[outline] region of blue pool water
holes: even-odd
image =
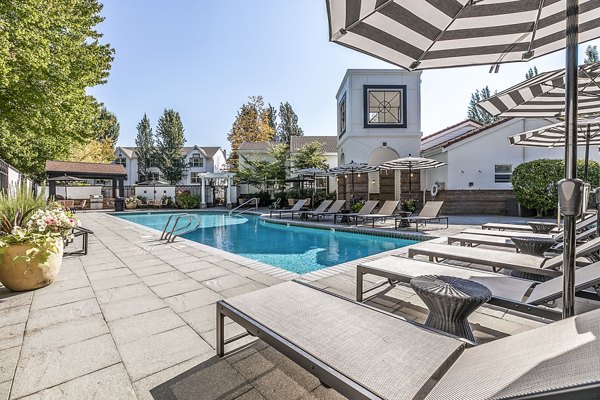
[[[261,221],[259,216],[251,215],[233,216],[223,213],[200,212],[199,215],[202,222],[200,229],[182,236],[194,241],[301,274],[310,272],[349,261],[416,243],[416,241],[335,231],[280,225]],[[120,218],[162,231],[168,217],[175,213],[127,213],[114,215]]]

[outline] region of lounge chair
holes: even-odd
[[[492,292],[493,298],[487,303],[545,318],[557,320],[561,318],[561,313],[538,305],[549,305],[562,296],[562,277],[556,277],[542,283],[536,281],[512,277],[507,275],[451,265],[440,264],[394,256],[388,256],[383,258],[358,265],[356,275],[356,301],[363,301],[363,285],[364,275],[369,274],[386,278],[391,285],[397,281],[407,283],[413,278],[420,275],[444,275],[467,279],[480,283],[489,288]],[[575,287],[578,292],[600,285],[600,261],[577,269],[575,276]],[[381,286],[377,286],[366,291],[369,292]],[[586,292],[585,297],[589,297]]]
[[[84,210],[87,204],[87,200],[86,199],[82,199],[78,204],[74,205],[73,210],[74,211]]]
[[[273,217],[273,213],[277,213],[279,218],[282,218],[282,214],[287,214],[295,212],[300,211],[303,206],[304,208],[305,202],[306,204],[306,199],[301,199],[296,202],[292,208],[288,209],[274,210],[270,210],[270,217]]]
[[[347,200],[336,200],[326,211],[322,211],[318,212],[316,210],[312,211],[304,211],[301,215],[302,218],[312,217],[316,217],[318,223],[320,220],[320,218],[331,215],[334,215],[340,212],[340,211],[345,204]]]
[[[464,399],[521,398],[533,395],[567,399],[571,394],[580,399],[594,398],[600,389],[600,369],[597,362],[600,349],[600,309],[478,346],[466,340],[425,327],[400,317],[297,282],[288,282],[217,302],[216,352],[220,357],[225,354],[225,346],[244,336],[243,334],[225,340],[225,317],[229,318],[315,376],[327,387],[331,387],[348,399],[438,399],[451,400]]]
[[[505,268],[514,271],[533,274],[550,277],[560,276],[562,273],[557,270],[562,264],[564,255],[560,254],[551,258],[547,258],[501,250],[486,249],[471,247],[463,247],[427,242],[423,242],[412,246],[408,250],[408,257],[413,258],[417,255],[421,255],[428,256],[430,261],[442,259],[466,262],[480,265],[489,266],[495,271]],[[576,257],[588,257],[593,255],[600,250],[600,238],[596,238],[575,247],[575,253]]]
[[[384,221],[388,218],[393,217],[397,209],[399,201],[393,201],[387,200],[384,204],[379,210],[376,214],[370,214],[362,216],[357,215],[353,216],[353,217],[357,226],[360,219],[365,222],[372,221],[372,226],[375,227],[375,221]]]
[[[334,216],[334,224],[338,223],[337,222],[337,216],[346,217],[349,225],[351,218],[358,216],[364,216],[370,214],[378,204],[378,201],[367,201],[359,211],[360,212],[354,213],[336,213]]]
[[[427,222],[433,221],[440,222],[445,219],[446,223],[446,227],[448,227],[448,216],[440,216],[441,207],[443,206],[443,201],[428,201],[423,207],[418,216],[414,216],[404,217],[397,216],[395,219],[395,229],[398,230],[398,222],[408,222],[409,224],[414,221],[415,225],[415,230],[418,231],[419,227],[419,223],[427,224]]]
[[[331,200],[323,200],[319,206],[313,211],[316,212],[323,212],[330,206],[333,201]],[[301,211],[295,211],[291,212],[291,219],[293,220],[295,214],[299,214],[302,218],[300,219],[305,218],[305,214],[309,211],[305,211],[299,210]]]
[[[481,226],[482,229],[487,230],[510,231],[519,231],[533,233],[533,229],[529,225],[519,224],[486,223]],[[578,231],[589,228],[590,226],[595,224],[598,221],[595,214],[587,217],[580,221],[576,225],[576,231]],[[562,226],[554,230],[552,233],[554,233],[558,239],[562,238]]]

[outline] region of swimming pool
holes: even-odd
[[[416,241],[394,238],[335,231],[282,225],[265,222],[255,215],[230,216],[224,213],[199,212],[202,228],[182,236],[187,239],[230,252],[296,273],[303,274],[371,255],[416,243]],[[112,214],[120,218],[162,231],[169,216],[177,213],[132,213]]]

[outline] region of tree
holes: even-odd
[[[468,112],[468,118],[472,119],[482,124],[486,125],[495,122],[501,118],[497,117],[494,117],[486,111],[476,106],[476,104],[482,101],[491,97],[489,86],[485,86],[481,91],[477,90],[471,95],[471,99],[469,103]]]
[[[78,144],[87,144],[95,135],[95,122],[98,115],[98,101],[86,93],[87,88],[105,83],[113,56],[113,51],[108,44],[100,44],[101,34],[94,28],[104,19],[99,15],[102,7],[97,0],[80,0],[48,2],[44,0],[0,1],[0,157],[35,179],[40,180],[44,178],[44,164],[47,159],[66,160]]]
[[[275,107],[270,104],[269,103],[267,108],[268,116],[269,126],[275,133],[277,130],[277,120],[276,122],[277,115],[277,111]]]
[[[597,48],[597,46],[588,45],[585,51],[585,57],[584,62],[585,64],[589,64],[593,63],[600,62],[600,57]]]
[[[232,171],[237,171],[239,156],[237,151],[242,142],[249,141],[249,142],[270,141],[273,139],[275,132],[271,125],[272,121],[271,115],[268,107],[265,107],[262,96],[252,96],[247,103],[242,105],[236,116],[231,129],[228,135],[228,140],[230,141],[232,150],[228,161],[231,166]]]
[[[326,159],[327,160],[322,147],[323,147],[322,143],[315,141],[303,145],[292,158],[292,162],[294,169],[316,168],[327,169]]]
[[[530,79],[538,75],[538,71],[536,66],[533,66],[533,68],[529,68],[529,69],[525,76],[526,76],[526,79]]]
[[[275,144],[269,149],[269,154],[274,161],[269,161],[259,158],[253,158],[242,156],[244,163],[244,168],[239,170],[235,177],[240,181],[263,183],[267,181],[277,181],[281,186],[287,175],[287,163],[289,156],[288,147],[284,144]]]
[[[95,139],[100,140],[105,140],[110,141],[114,144],[117,143],[119,137],[120,131],[120,125],[115,114],[107,110],[107,109],[103,104],[100,109],[99,114],[95,121],[96,128]]]
[[[290,104],[287,102],[285,103],[281,103],[279,109],[279,117],[280,123],[277,130],[277,134],[276,139],[278,142],[285,143],[289,145],[291,136],[303,136],[303,130],[299,127],[298,122],[298,117]]]
[[[156,131],[156,151],[154,155],[157,165],[161,172],[164,179],[173,185],[180,181],[184,175],[185,169],[184,157],[182,153],[182,148],[186,141],[184,135],[184,128],[179,113],[171,109],[165,109],[163,114],[159,119]]]
[[[154,156],[154,139],[150,122],[150,121],[145,113],[143,117],[136,127],[138,132],[135,141],[138,164],[138,176],[148,177]]]
[[[70,161],[81,162],[104,163],[109,163],[114,161],[114,146],[111,140],[97,140],[93,139],[86,143],[78,143],[74,144],[68,159]]]

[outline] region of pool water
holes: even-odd
[[[230,216],[225,213],[199,212],[201,225],[199,229],[181,237],[230,252],[296,273],[303,274],[360,258],[414,244],[416,241],[336,231],[282,225],[265,222],[255,215]],[[134,213],[112,214],[120,218],[162,231],[168,217],[177,213],[157,213]]]

